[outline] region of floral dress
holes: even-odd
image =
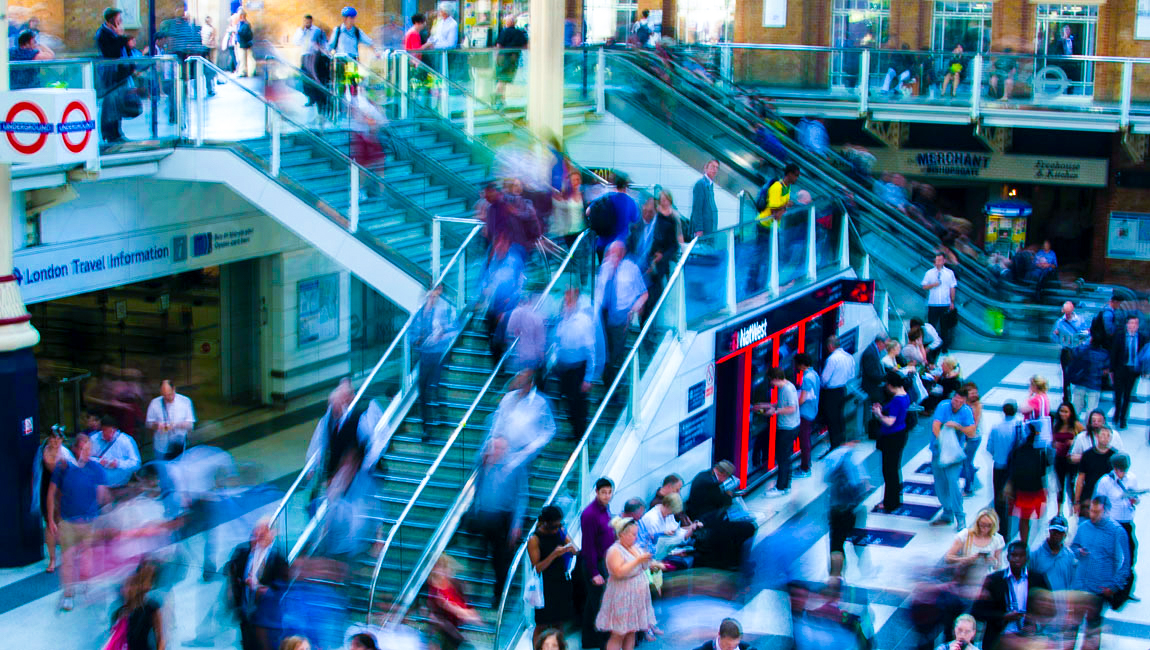
[[[646,570],[647,564],[634,567],[626,576],[617,577],[613,575],[609,577],[596,621],[596,628],[602,631],[623,634],[644,630],[654,626],[656,622]],[[616,542],[608,551],[608,555],[613,550],[620,553],[625,563],[635,560],[635,553]]]

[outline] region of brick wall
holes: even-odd
[[[1123,260],[1107,260],[1106,255],[1109,233],[1109,214],[1114,211],[1150,213],[1150,189],[1120,188],[1113,183],[1118,171],[1125,170],[1150,171],[1150,165],[1145,164],[1137,165],[1132,164],[1121,146],[1120,135],[1113,136],[1112,154],[1110,162],[1110,186],[1097,191],[1093,217],[1094,231],[1089,280],[1115,283],[1147,289],[1150,282],[1150,262]]]

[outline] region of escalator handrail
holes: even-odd
[[[678,263],[664,284],[664,290],[641,329],[634,343],[620,366],[621,369],[601,398],[599,406],[581,438],[572,451],[559,476],[544,503],[549,504],[553,502],[568,479],[580,456],[589,443],[592,434],[606,410],[609,403],[621,384],[623,378],[629,374],[626,369],[630,367],[638,353],[640,347],[650,333],[662,309],[680,277],[684,275],[684,268],[700,238],[694,238],[681,254]],[[527,545],[536,525],[532,524],[519,545],[507,572],[508,578],[501,593],[497,612],[494,639],[496,650],[501,650],[498,645],[506,605],[516,572],[526,554]],[[741,227],[737,225],[716,232],[720,232]],[[639,386],[635,385],[631,390],[639,390]]]
[[[870,193],[855,184],[861,190],[855,193],[855,200],[870,210],[863,210],[863,212],[878,216],[891,232],[899,232],[901,238],[912,237],[918,240],[914,245],[906,248],[917,251],[932,250],[940,241],[933,244],[920,233],[907,230],[907,224],[902,220],[896,220],[885,211],[892,209],[882,206],[873,204],[862,192]],[[1053,305],[1034,305],[1006,302],[985,295],[977,290],[969,283],[962,283],[960,289],[967,297],[967,303],[976,301],[988,307],[1001,310],[1027,308],[1049,315],[1056,313],[1059,307]],[[704,110],[699,110],[700,114],[723,132],[727,136],[753,151],[762,158],[781,168],[779,161],[727,125]],[[961,260],[969,260],[970,263],[962,266],[963,270],[979,277],[983,277],[986,270],[959,250],[956,255]],[[632,62],[618,56],[611,56],[612,61],[621,61],[646,77],[653,77],[650,73]],[[691,106],[692,101],[673,87],[666,85],[664,91],[673,94],[677,100]],[[815,177],[807,176],[808,183],[821,189],[823,193],[827,193],[825,186]],[[825,165],[838,176],[842,174],[831,165]],[[816,164],[810,167],[818,167],[820,172],[827,172]],[[739,165],[728,165],[735,169],[740,169]]]
[[[416,310],[411,313],[360,386],[346,410],[351,413],[357,406],[368,388],[397,347],[400,341],[404,340],[420,311]],[[269,524],[273,529],[280,516],[285,512],[289,502],[307,476],[316,468],[323,453],[322,449],[309,456],[304,466],[271,515]],[[435,284],[440,283],[460,260],[462,252],[482,231],[482,226],[475,225],[443,269]],[[296,545],[302,547],[311,531],[311,526]],[[382,419],[377,426],[383,426],[387,423]],[[322,516],[317,513],[317,518]]]
[[[370,620],[373,610],[375,596],[384,561],[396,535],[441,463],[462,433],[479,405],[485,397],[498,376],[504,364],[510,357],[518,341],[517,338],[509,344],[465,413],[447,440],[399,515],[391,526],[373,569],[369,590],[367,615]],[[533,309],[539,309],[550,294],[585,239],[594,236],[593,231],[585,230],[580,234],[572,245],[568,254],[552,276],[535,304]],[[429,540],[428,545],[414,567],[412,578],[414,578],[419,568],[423,566],[434,540]],[[405,595],[412,579],[399,590],[399,595]],[[474,481],[474,469],[465,486]],[[456,506],[452,506],[445,518],[453,513]],[[461,490],[460,498],[466,492]],[[392,613],[396,609],[393,602]]]

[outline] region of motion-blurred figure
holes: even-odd
[[[506,331],[506,341],[517,341],[513,349],[514,355],[510,369],[514,372],[530,371],[542,381],[545,368],[546,331],[542,314],[535,307],[533,297],[529,294],[522,294],[518,305],[508,316]]]
[[[227,572],[229,580],[229,599],[239,620],[241,641],[243,650],[274,650],[279,639],[281,620],[279,598],[283,586],[288,579],[289,565],[274,544],[275,536],[267,520],[261,520],[252,531],[251,540],[237,547],[228,563]]]
[[[534,386],[532,370],[525,370],[518,373],[510,384],[508,393],[504,396],[492,417],[489,442],[498,437],[504,438],[508,446],[508,462],[515,465],[529,464],[554,436],[557,427],[547,398]]]
[[[565,293],[561,316],[555,330],[555,343],[556,357],[552,371],[558,378],[560,395],[566,400],[568,420],[571,424],[572,437],[577,440],[584,435],[588,421],[588,397],[597,367],[597,341],[596,322],[591,313],[590,302],[581,299],[578,287],[571,287]]]
[[[176,457],[183,452],[187,445],[187,441],[196,421],[192,401],[187,397],[176,392],[171,380],[166,379],[161,382],[161,395],[152,400],[148,407],[146,419],[147,425],[153,432],[153,447],[156,458],[163,460],[169,460]]]
[[[475,495],[469,518],[471,530],[483,538],[486,553],[492,560],[495,576],[492,600],[494,608],[498,606],[514,551],[517,547],[526,506],[527,486],[527,468],[525,464],[516,462],[512,456],[508,440],[497,433],[489,441],[484,450],[476,481]]]
[[[101,419],[101,433],[92,440],[92,459],[98,462],[105,470],[109,487],[119,487],[127,484],[134,474],[141,466],[140,455],[136,444],[132,437],[117,429],[115,417],[105,416]]]
[[[627,255],[626,245],[620,241],[616,241],[607,247],[596,281],[596,313],[601,315],[606,339],[607,362],[604,374],[604,382],[611,385],[627,352],[627,330],[649,297],[640,267]]]
[[[452,305],[442,297],[443,284],[436,284],[429,291],[425,301],[413,324],[412,336],[413,346],[420,351],[419,370],[419,407],[424,440],[428,439],[431,433],[430,428],[439,424],[438,414],[439,402],[439,386],[444,358],[453,336],[457,329],[455,311]]]
[[[105,470],[91,458],[92,443],[86,434],[77,434],[74,445],[74,464],[62,459],[57,462],[47,496],[48,526],[52,535],[58,539],[63,550],[60,568],[60,578],[63,589],[59,606],[62,611],[70,611],[74,608],[73,594],[76,586],[93,573],[90,551],[93,541],[93,522],[99,514],[101,506],[110,500]]]
[[[58,539],[56,533],[59,513],[56,513],[55,526],[49,525],[49,512],[48,501],[53,473],[58,463],[62,461],[71,464],[76,462],[73,455],[64,444],[65,439],[63,426],[53,425],[48,436],[38,449],[34,461],[32,480],[32,496],[31,500],[32,516],[43,518],[45,525],[45,542],[48,550],[49,562],[46,573],[54,573],[57,565],[57,553]]]
[[[374,401],[366,405],[361,402],[355,409],[350,409],[355,396],[350,380],[343,379],[329,397],[327,411],[317,424],[307,452],[308,459],[318,453],[322,454],[319,466],[325,486],[336,473],[345,454],[356,448],[361,458],[368,454],[368,448],[373,447],[374,429],[381,415]]]
[[[509,239],[503,235],[494,239],[491,256],[487,263],[482,282],[482,301],[485,305],[486,317],[486,327],[489,338],[489,344],[493,359],[501,359],[505,348],[507,318],[518,302],[525,279],[525,258],[518,248],[512,247]]]

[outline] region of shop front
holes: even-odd
[[[778,464],[775,447],[776,418],[752,413],[752,404],[773,401],[776,396],[767,379],[768,369],[780,366],[792,381],[802,382],[795,374],[794,357],[804,352],[813,358],[815,370],[821,369],[826,355],[825,343],[828,336],[837,333],[844,348],[853,353],[859,330],[857,324],[840,331],[846,323],[842,307],[847,303],[874,304],[874,282],[869,280],[837,279],[820,285],[781,304],[771,306],[717,332],[715,342],[715,431],[712,454],[714,460],[726,459],[734,462],[740,487],[746,488],[763,480]],[[792,452],[799,450],[797,442]]]

